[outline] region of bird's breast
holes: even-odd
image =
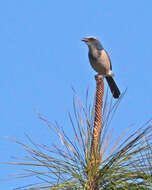
[[[106,75],[104,76],[108,75],[109,71],[111,70],[110,67],[110,62],[109,58],[107,54],[104,50],[97,50],[93,52],[90,51],[89,53],[89,57],[90,63],[93,69],[97,72],[102,75]]]

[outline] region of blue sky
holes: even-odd
[[[81,98],[85,100],[85,93],[88,86],[92,98],[95,90],[94,72],[89,64],[87,54],[88,50],[86,45],[79,40],[82,38],[91,35],[98,37],[111,57],[115,79],[121,91],[123,91],[128,88],[127,92],[119,107],[112,124],[115,135],[122,133],[130,124],[135,124],[134,129],[136,129],[147,120],[151,118],[152,110],[152,87],[151,83],[152,57],[152,27],[151,23],[152,13],[152,0],[143,1],[131,0],[126,1],[118,0],[117,1],[111,0],[107,1],[99,0],[94,1],[90,0],[85,1],[79,0],[75,1],[67,0],[47,0],[43,1],[37,0],[2,0],[0,3],[0,60],[1,64],[0,81],[0,118],[1,130],[0,141],[1,157],[0,161],[5,162],[12,161],[11,156],[16,156],[21,157],[25,155],[23,149],[19,146],[4,137],[7,136],[15,138],[26,143],[25,133],[32,137],[35,142],[48,144],[55,140],[53,135],[43,122],[39,120],[35,111],[36,109],[52,122],[56,120],[69,134],[71,130],[68,120],[68,116],[67,112],[72,109],[72,98],[73,94],[71,86],[74,87]],[[25,180],[5,181],[0,182],[0,189],[11,190],[18,186],[31,183],[30,178]],[[7,178],[9,174],[18,173],[21,167],[11,166],[1,164],[0,178]]]

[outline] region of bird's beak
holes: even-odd
[[[86,42],[88,42],[88,38],[85,38],[81,39],[81,41]]]

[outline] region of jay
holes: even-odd
[[[92,67],[96,72],[106,78],[106,80],[110,88],[112,94],[114,98],[119,98],[120,94],[119,88],[118,87],[115,82],[113,78],[114,74],[112,71],[112,67],[110,58],[108,54],[104,49],[102,45],[99,40],[95,37],[89,36],[91,37],[83,38],[82,41],[85,42],[88,46],[89,50],[88,57],[89,55],[89,60]]]

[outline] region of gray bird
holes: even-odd
[[[99,74],[100,74],[105,77],[109,86],[111,91],[114,98],[119,98],[120,94],[119,88],[117,86],[113,78],[114,74],[112,71],[112,67],[110,58],[108,54],[104,49],[102,45],[99,40],[95,37],[89,36],[91,37],[83,38],[82,41],[83,41],[88,45],[89,51],[89,55],[88,53],[90,63],[93,69]]]

